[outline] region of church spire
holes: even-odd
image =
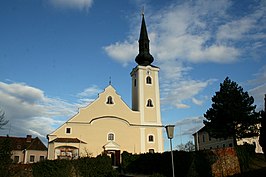
[[[153,56],[149,53],[149,40],[147,31],[144,17],[144,13],[142,13],[142,21],[140,33],[139,41],[139,53],[136,57],[135,60],[139,65],[146,66],[151,64],[154,60]]]

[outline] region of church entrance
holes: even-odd
[[[112,162],[112,166],[114,166],[115,167],[120,165],[120,157],[121,155],[120,150],[120,146],[116,143],[113,141],[111,141],[109,142],[103,146],[104,150],[104,153],[108,155],[111,158]]]
[[[119,166],[120,164],[120,157],[121,153],[120,155],[120,150],[109,150],[104,152],[111,158],[112,162],[112,166]]]

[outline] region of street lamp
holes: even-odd
[[[175,177],[174,166],[173,154],[172,147],[172,140],[174,136],[174,129],[175,125],[169,125],[165,126],[168,138],[170,141],[171,155],[172,165],[172,169],[173,177]]]

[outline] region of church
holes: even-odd
[[[158,78],[159,67],[152,65],[154,59],[149,50],[149,40],[144,15],[142,15],[142,20],[139,41],[139,54],[135,57],[136,65],[130,73],[132,81],[132,108],[128,107],[126,103],[122,100],[120,95],[116,92],[115,88],[110,84],[106,87],[102,93],[99,93],[98,98],[87,106],[79,109],[78,113],[72,117],[57,129],[51,133],[47,135],[48,141],[48,159],[74,159],[79,157],[90,156],[94,157],[100,154],[105,153],[111,156],[114,164],[115,165],[120,163],[120,154],[124,151],[135,154],[146,153],[163,152],[163,127],[161,119],[160,102],[159,77]]]

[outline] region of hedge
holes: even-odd
[[[172,176],[171,154],[169,152],[161,153],[163,154],[157,153],[151,154],[151,153],[135,155],[137,154],[131,154],[123,151],[122,156],[123,161],[122,164],[122,172],[130,174],[139,174],[157,176]],[[211,157],[211,152],[209,151],[187,152],[181,151],[175,151],[173,152],[175,167],[175,176],[201,176],[206,177],[211,176],[211,170],[210,165],[214,162]]]
[[[32,168],[34,177],[76,177],[110,177],[114,177],[118,176],[118,174],[113,168],[111,164],[111,159],[104,155],[102,156],[98,156],[95,158],[90,157],[86,157],[75,160],[48,160],[40,162],[33,164]]]

